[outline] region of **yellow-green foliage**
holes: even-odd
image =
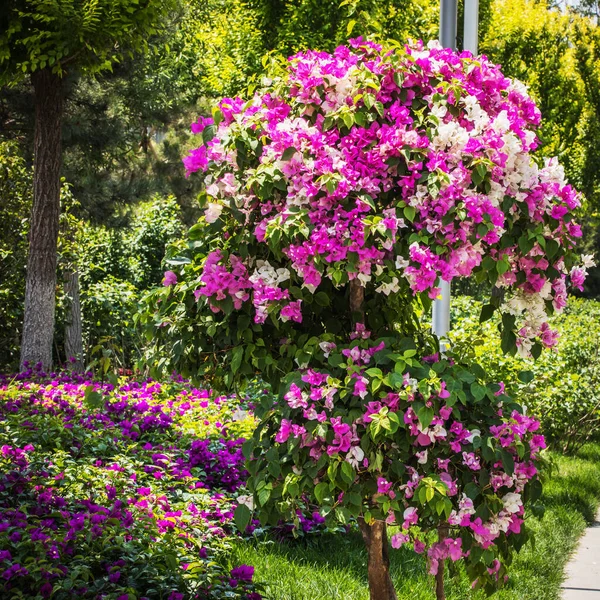
[[[546,156],[559,156],[572,183],[594,201],[597,190],[596,177],[589,165],[595,160],[593,147],[598,134],[597,115],[597,102],[593,91],[600,81],[598,66],[589,61],[590,55],[595,57],[595,40],[598,35],[596,26],[590,19],[570,11],[562,12],[550,6],[548,2],[532,0],[495,0],[491,5],[490,18],[479,47],[482,52],[501,65],[505,74],[523,81],[528,86],[542,113],[541,146],[540,153]]]
[[[184,41],[185,52],[193,58],[189,62],[192,76],[200,80],[202,88],[208,96],[234,95],[248,84],[248,79],[259,71],[261,67],[260,59],[264,51],[257,12],[251,10],[246,3],[240,0],[210,0],[206,10],[199,11],[194,9],[182,25],[182,30],[178,33]]]

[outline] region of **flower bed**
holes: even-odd
[[[241,444],[254,425],[246,403],[227,397],[212,398],[210,391],[194,388],[181,379],[165,382],[120,380],[117,385],[93,382],[89,376],[29,372],[12,378],[0,377],[0,597],[5,598],[95,598],[108,600],[214,598],[257,600],[262,596],[252,581],[253,567],[228,565],[229,544],[236,531],[231,518],[245,477]]]

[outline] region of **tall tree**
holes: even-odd
[[[34,149],[34,182],[26,281],[25,308],[21,349],[21,364],[41,362],[46,367],[51,366],[55,310],[57,247],[60,208],[61,132],[64,110],[64,78],[70,72],[90,75],[108,69],[124,55],[147,50],[147,38],[156,32],[172,5],[170,1],[148,0],[96,0],[7,0],[0,9],[0,85],[12,86],[29,76],[34,92],[35,116]]]

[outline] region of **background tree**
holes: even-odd
[[[24,318],[21,348],[21,362],[41,362],[46,368],[52,364],[52,342],[54,329],[58,227],[60,208],[61,133],[64,110],[64,83],[67,72],[95,73],[109,68],[125,53],[147,49],[146,38],[156,31],[170,6],[168,2],[148,2],[144,4],[126,0],[110,0],[102,2],[44,0],[18,1],[4,2],[0,10],[0,28],[5,32],[0,41],[0,82],[4,85],[13,85],[29,74],[34,92],[35,117],[33,202],[29,235]]]

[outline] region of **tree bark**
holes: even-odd
[[[436,600],[446,600],[445,591],[444,578],[445,564],[445,560],[440,560],[438,564],[438,568],[437,572],[435,576],[436,588]],[[448,534],[448,530],[447,526],[440,526],[438,529],[438,542],[441,543],[447,538]]]
[[[368,554],[368,577],[370,596],[370,600],[397,600],[394,586],[389,573],[389,557],[386,524],[382,521],[376,521],[371,525],[368,524],[360,517],[359,524],[363,539],[367,548]]]
[[[24,319],[21,348],[21,369],[27,361],[31,366],[40,362],[45,370],[52,366],[52,346],[55,316],[55,304],[57,277],[57,251],[60,205],[61,133],[63,110],[63,88],[62,79],[47,68],[33,73],[31,79],[34,90],[35,116],[34,145],[34,193],[30,223],[29,248],[27,264]]]
[[[349,302],[350,309],[352,313],[359,313],[363,314],[364,310],[363,308],[364,296],[364,287],[362,287],[357,279],[353,279],[355,280],[350,281]]]
[[[65,351],[67,360],[71,369],[80,372],[83,368],[82,319],[79,286],[79,273],[75,270],[70,270],[65,274],[64,281],[64,288],[67,305],[67,310],[65,328]]]

